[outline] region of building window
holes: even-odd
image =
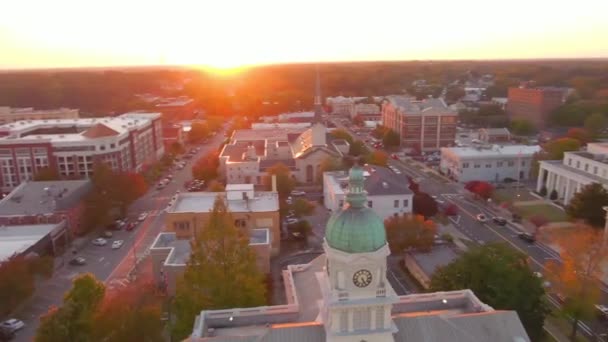
[[[103,151],[104,149],[105,151],[105,145],[101,145],[100,144],[99,149]]]
[[[522,159],[521,164],[522,167],[526,165],[526,163],[524,159],[523,161]]]
[[[579,169],[580,167],[580,161],[577,161],[576,164],[576,168]]]
[[[474,168],[480,168],[480,164],[474,164]]]
[[[594,169],[593,174],[596,175],[597,175],[598,170],[597,166],[594,166]]]
[[[404,199],[403,202],[403,207],[406,208],[409,206],[409,201],[408,199]]]
[[[174,222],[174,227],[176,231],[185,231],[189,230],[190,226],[190,222],[188,221],[177,221],[179,222]]]
[[[508,164],[509,168],[510,167],[514,166],[514,161],[509,161]]]
[[[502,167],[503,166],[503,162],[502,161],[498,161],[497,163],[497,167]]]
[[[585,172],[589,171],[588,170],[588,164],[585,164],[584,169]]]
[[[234,222],[235,226],[239,228],[243,228],[246,227],[247,223],[245,219],[236,219]]]
[[[571,158],[568,158],[567,162],[568,166],[571,166],[572,162],[571,164],[572,160]]]
[[[394,208],[398,208],[399,206],[399,200],[394,200]]]
[[[373,202],[372,201],[368,201],[368,207],[371,208],[373,207]]]
[[[469,163],[467,161],[466,163],[462,163],[462,168],[468,168],[469,167]]]
[[[489,164],[489,163],[484,166],[487,168],[491,168],[492,166],[492,164]]]

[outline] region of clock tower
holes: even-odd
[[[364,188],[364,171],[360,166],[354,166],[349,173],[349,185],[346,201],[347,205],[332,215],[327,224],[324,246],[327,263],[321,280],[324,304],[321,313],[328,342],[394,342],[393,333],[397,331],[391,317],[392,304],[399,300],[386,277],[387,266],[386,259],[390,252],[387,242],[383,221],[374,211],[365,206],[367,200]]]

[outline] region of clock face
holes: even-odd
[[[367,270],[363,269],[355,272],[353,276],[353,282],[357,287],[361,287],[362,288],[368,286],[372,281],[372,273]]]

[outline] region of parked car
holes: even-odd
[[[608,318],[608,306],[600,304],[596,305],[595,304],[595,308],[598,310],[598,314],[600,317],[605,319]]]
[[[110,238],[114,235],[113,234],[111,231],[107,230],[105,231],[101,234],[102,239],[103,238]]]
[[[503,226],[507,224],[507,220],[506,219],[502,217],[497,216],[492,218],[493,222],[499,225]]]
[[[71,259],[69,263],[71,265],[78,266],[87,264],[86,263],[86,259],[83,257],[77,257],[72,259]]]
[[[289,193],[293,196],[305,196],[306,194],[306,192],[298,190],[294,190]]]
[[[112,249],[119,249],[124,243],[124,241],[122,240],[117,240],[113,241],[112,245]]]
[[[399,160],[399,158],[396,154],[392,154],[391,157],[391,158],[395,160]]]
[[[518,234],[518,237],[523,240],[530,243],[534,243],[536,240],[534,235],[526,232],[522,232]]]
[[[11,318],[0,323],[0,328],[3,328],[2,329],[13,333],[25,327],[25,323],[19,319]]]
[[[126,227],[125,229],[128,231],[132,231],[137,225],[137,223],[135,222],[129,222]]]
[[[476,217],[477,221],[481,222],[485,222],[487,221],[487,217],[483,214],[480,214],[476,215]]]
[[[138,221],[142,222],[143,221],[147,218],[148,214],[147,212],[142,212],[138,217]]]
[[[105,246],[107,244],[107,240],[103,238],[97,238],[93,240],[92,243],[97,246]]]

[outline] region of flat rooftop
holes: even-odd
[[[406,195],[413,194],[409,187],[408,183],[404,179],[402,175],[398,175],[387,168],[373,165],[365,166],[364,176],[365,178],[364,187],[369,196],[396,195]],[[344,171],[331,171],[324,174],[328,177],[328,180],[333,189],[335,194],[345,194],[348,187],[348,172]]]
[[[416,262],[419,266],[429,277],[440,267],[447,265],[458,257],[458,254],[449,246],[446,245],[442,246],[435,246],[430,252],[426,253],[417,252],[415,253],[410,253],[410,255]]]
[[[161,232],[156,238],[150,248],[153,250],[156,249],[171,249],[171,251],[164,262],[166,265],[185,265],[189,260],[191,252],[191,241],[188,239],[177,239],[175,232]],[[259,228],[261,229],[252,229],[250,232],[250,245],[270,244],[269,232],[269,229]]]
[[[401,109],[402,113],[406,115],[457,115],[457,112],[452,109],[441,99],[432,98],[421,100],[417,100],[412,97],[400,95],[392,95],[385,98],[394,106]]]
[[[471,147],[447,147],[441,148],[442,152],[446,152],[452,154],[462,157],[478,158],[491,157],[529,157],[541,150],[541,146],[535,145],[531,146],[527,145],[487,145],[489,146]]]
[[[13,226],[0,226],[0,261],[8,258],[15,254],[22,253],[59,227],[61,223],[56,224],[19,225]]]
[[[180,193],[177,198],[174,204],[169,208],[168,213],[199,212],[210,212],[213,208],[214,201],[218,195],[226,199],[226,192],[192,192],[190,193]],[[270,191],[256,191],[253,198],[233,200],[226,200],[228,208],[231,212],[271,212],[279,210],[279,206],[278,193]]]
[[[65,181],[30,181],[22,183],[9,194],[0,201],[0,216],[17,216],[47,214],[66,209],[75,206],[90,190],[92,187],[90,180],[67,180]]]
[[[94,138],[111,136],[124,134],[131,130],[147,127],[152,119],[160,117],[161,113],[154,113],[132,112],[113,117],[68,119],[24,120],[0,125],[0,131],[7,135],[0,138],[0,141],[10,142],[15,139],[41,139],[50,140],[53,142],[72,142],[85,141]],[[73,129],[73,132],[66,132],[66,129]]]

